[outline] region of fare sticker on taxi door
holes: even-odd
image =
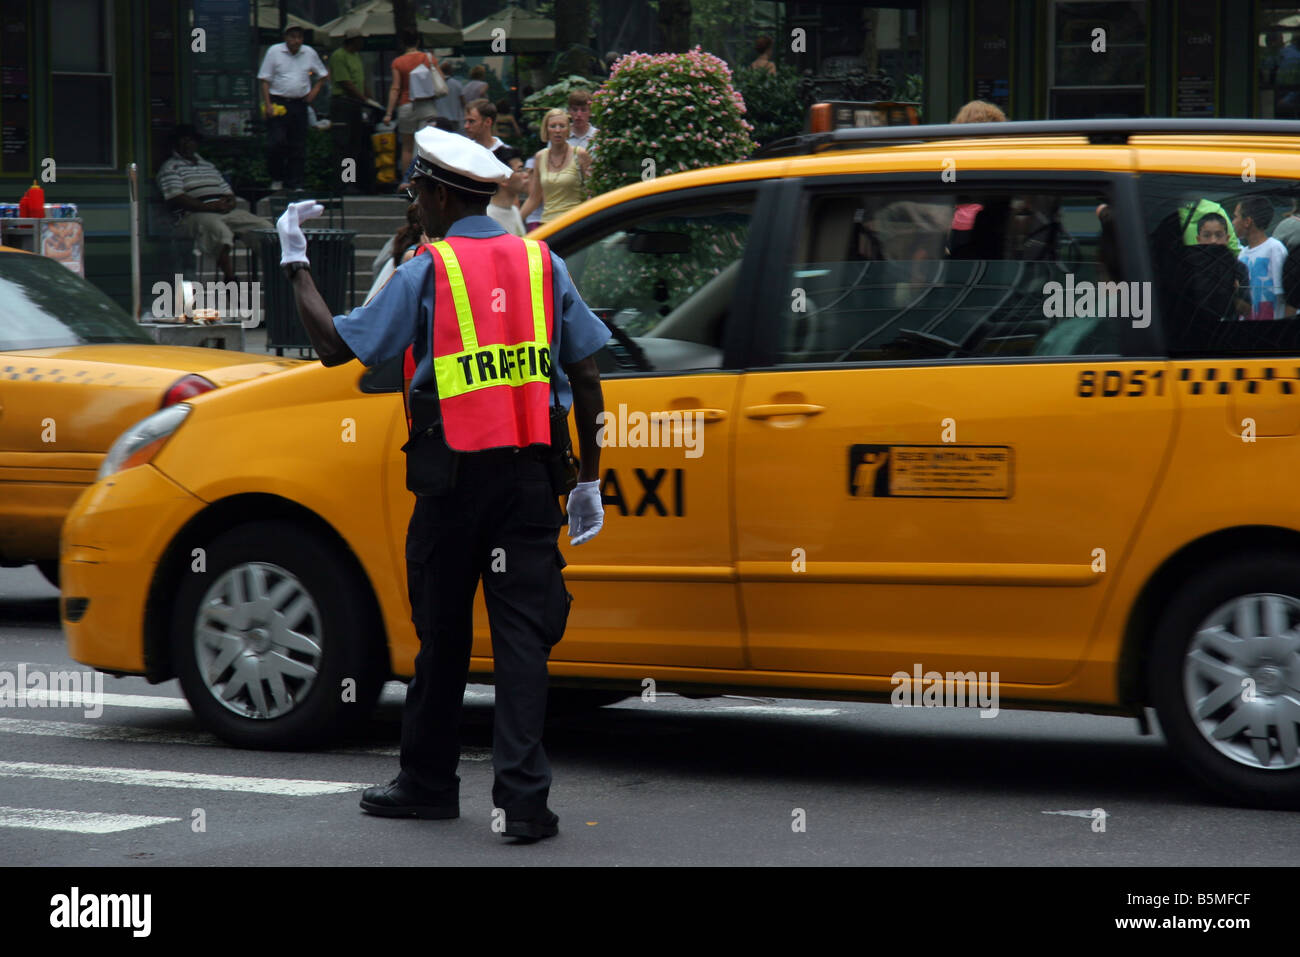
[[[920,445],[879,445],[857,444],[849,447],[848,466],[848,494],[855,497],[932,497],[1006,499],[1012,495],[1012,449],[1006,446]]]

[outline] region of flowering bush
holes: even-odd
[[[643,179],[679,171],[734,162],[744,159],[754,149],[750,124],[744,119],[745,101],[732,85],[731,71],[722,60],[697,48],[685,54],[627,54],[615,62],[609,79],[593,96],[592,123],[599,131],[594,140],[594,162],[590,185],[593,193],[603,192]]]

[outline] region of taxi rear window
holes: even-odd
[[[0,350],[13,351],[93,343],[147,343],[153,341],[117,304],[97,288],[59,263],[41,256],[13,253],[0,255]]]
[[[1300,184],[1289,180],[1257,180],[1252,177],[1163,174],[1146,174],[1139,178],[1144,223],[1156,279],[1155,285],[1168,349],[1172,356],[1300,355]]]

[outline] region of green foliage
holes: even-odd
[[[913,102],[919,104],[923,103],[923,74],[906,74],[899,98],[902,102]],[[918,116],[922,114],[922,109],[918,105]]]
[[[526,115],[531,123],[537,123],[547,110],[554,108],[567,108],[567,103],[570,92],[581,89],[594,94],[599,83],[594,79],[576,74],[572,74],[533,93],[524,99],[523,106]]]
[[[628,54],[618,60],[608,81],[593,95],[592,122],[599,130],[594,141],[594,162],[590,185],[593,193],[608,191],[639,180],[685,170],[736,162],[748,156],[754,147],[742,97],[732,86],[730,68],[722,61],[698,48],[683,54]]]
[[[581,89],[594,94],[597,88],[597,81],[577,74],[566,77],[530,95],[524,99],[522,106],[522,119],[525,126],[524,147],[526,155],[530,155],[542,146],[540,131],[540,120],[550,108],[567,108],[568,97],[571,91]]]
[[[249,138],[223,141],[204,141],[197,152],[228,175],[233,188],[238,192],[250,188],[267,188],[271,181],[267,160],[266,135]],[[333,154],[333,141],[329,131],[308,128],[306,141],[305,190],[322,194],[337,191],[340,187]]]
[[[736,72],[736,84],[748,108],[747,118],[753,124],[755,141],[762,144],[800,133],[804,127],[805,115],[798,98],[799,75],[792,67],[778,63],[775,74],[763,69],[744,68]]]
[[[238,140],[214,141],[202,141],[198,147],[198,153],[228,176],[232,186],[237,191],[251,187],[267,187],[270,181],[267,159],[266,136],[262,135]]]

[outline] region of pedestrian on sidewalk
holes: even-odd
[[[538,206],[544,204],[545,211],[540,222],[546,223],[580,204],[585,199],[586,181],[590,174],[590,155],[582,148],[569,146],[570,122],[568,112],[555,107],[544,115],[542,127],[548,146],[536,153],[530,195],[521,212],[526,222],[530,213]]]
[[[314,49],[303,44],[304,32],[301,27],[291,25],[286,29],[284,42],[272,45],[267,51],[258,74],[267,126],[269,155],[268,162],[272,190],[286,189],[301,190],[305,182],[306,139],[308,123],[307,108],[317,97],[328,72]]]
[[[448,88],[448,94],[437,99],[435,106],[437,116],[451,122],[453,131],[459,131],[463,126],[465,115],[462,84],[454,75],[456,66],[454,61],[445,59],[440,62],[439,66]]]
[[[345,160],[354,162],[355,181],[345,182],[344,191],[352,193],[374,192],[374,165],[370,145],[370,138],[373,122],[371,111],[377,104],[370,98],[365,80],[365,68],[360,53],[366,43],[360,29],[352,28],[346,32],[343,46],[331,54],[329,60],[332,82],[337,89],[331,99],[331,130],[335,151],[335,167],[342,174]]]
[[[391,123],[396,109],[397,127],[401,145],[399,169],[405,170],[412,161],[414,146],[414,134],[436,116],[436,97],[413,99],[410,93],[410,72],[420,66],[438,69],[437,57],[420,49],[420,35],[414,31],[403,31],[401,38],[404,53],[392,62],[392,81],[389,92],[387,110],[383,118],[384,123]],[[400,192],[410,185],[404,181],[396,188]]]

